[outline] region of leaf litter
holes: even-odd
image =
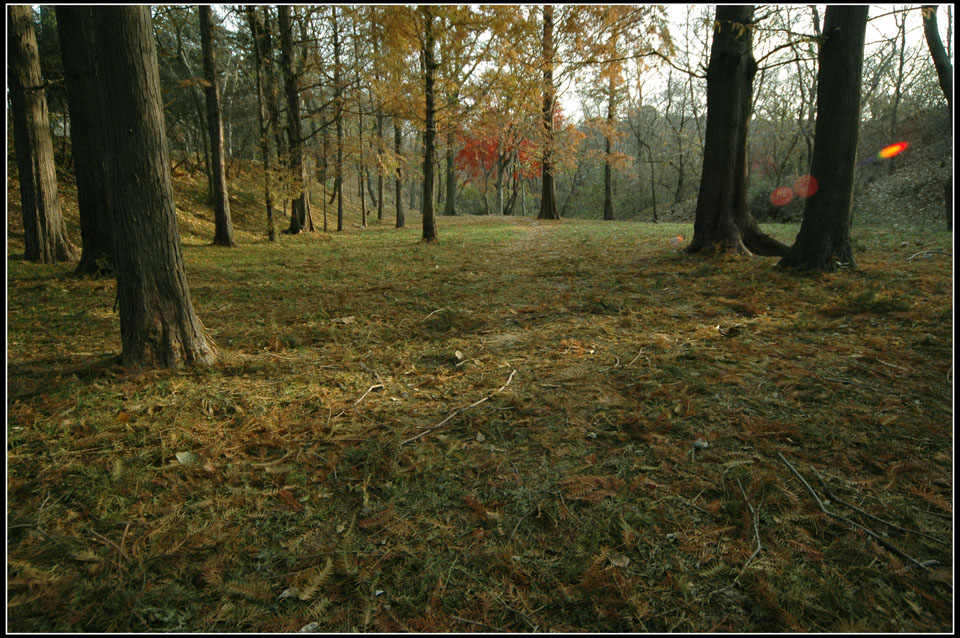
[[[194,304],[224,353],[214,368],[129,373],[115,364],[120,344],[111,283],[69,278],[69,269],[8,260],[8,600],[10,628],[17,631],[851,631],[949,631],[952,627],[952,271],[944,259],[906,259],[919,250],[949,250],[949,234],[858,229],[858,271],[812,276],[777,272],[771,260],[694,258],[680,254],[670,239],[690,233],[684,226],[464,217],[442,220],[440,243],[421,245],[417,227],[350,229],[351,242],[283,236],[277,246],[249,238],[237,251],[185,246]],[[790,242],[797,227],[770,225],[771,232]]]

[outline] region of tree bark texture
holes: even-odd
[[[704,250],[773,256],[782,256],[788,250],[787,246],[763,233],[747,208],[747,132],[752,99],[752,82],[758,67],[752,53],[752,5],[720,5],[717,9],[707,77],[707,115],[703,167],[695,216],[694,237],[685,252],[694,254]]]
[[[263,161],[264,177],[264,193],[267,223],[268,241],[276,241],[276,232],[273,215],[273,205],[271,187],[269,138],[269,128],[270,124],[264,78],[265,70],[263,65],[269,54],[264,50],[268,45],[267,35],[261,18],[254,5],[246,5],[245,9],[254,44],[253,48],[258,109],[258,120],[261,152]]]
[[[215,234],[213,242],[217,246],[231,247],[236,245],[231,218],[225,171],[223,126],[219,90],[216,75],[212,9],[210,5],[198,5],[203,71],[206,84],[204,88],[208,129],[210,139],[214,202]]]
[[[294,196],[291,207],[291,221],[286,233],[295,234],[305,230],[314,231],[309,208],[309,203],[305,190],[306,177],[304,159],[302,126],[300,118],[300,96],[299,79],[294,68],[294,58],[295,54],[290,13],[291,9],[290,5],[279,5],[278,10],[278,19],[280,34],[281,65],[284,78],[285,95],[288,114],[287,133],[290,152],[289,168],[294,178]]]
[[[343,96],[341,58],[341,42],[339,38],[339,30],[335,6],[332,10],[332,22],[334,61],[334,103],[336,127],[337,148],[335,168],[335,179],[334,188],[337,201],[337,231],[344,231],[343,186],[343,152],[344,148],[343,133]]]
[[[948,54],[945,50],[939,34],[936,14],[938,5],[924,5],[922,9],[925,38],[932,57],[937,74],[939,83],[947,103],[952,122],[952,83],[953,73]],[[953,206],[952,175],[947,181],[945,185],[944,195],[947,230],[952,231],[954,211]]]
[[[851,218],[860,112],[861,84],[864,42],[868,9],[867,5],[828,5],[824,18],[823,41],[820,48],[817,94],[817,112],[811,174],[820,188],[806,200],[800,231],[788,254],[780,261],[779,267],[809,270],[834,271],[839,267],[856,267],[850,239]]]
[[[542,114],[544,131],[544,137],[542,155],[542,184],[541,203],[538,219],[559,219],[554,172],[554,119],[555,97],[556,91],[553,80],[554,51],[553,32],[553,17],[554,9],[552,5],[544,5],[543,10],[543,50],[544,74]]]
[[[402,191],[402,184],[403,180],[402,173],[402,156],[401,152],[402,148],[401,125],[400,121],[395,117],[393,118],[394,138],[394,151],[397,158],[397,165],[395,171],[395,205],[396,219],[395,228],[401,228],[405,226],[405,218],[403,206]]]
[[[193,309],[185,272],[175,211],[165,131],[155,44],[149,6],[117,6],[93,8],[96,37],[91,45],[97,51],[101,86],[104,103],[111,105],[105,124],[109,187],[113,196],[111,209],[114,232],[123,364],[132,367],[175,367],[181,364],[213,364],[217,350]]]
[[[50,130],[49,117],[39,61],[39,53],[34,29],[32,8],[28,5],[10,5],[8,9],[8,87],[12,110],[14,141],[19,176],[26,260],[44,263],[51,263],[77,260],[80,252],[69,240],[59,206],[53,148]]]
[[[424,17],[424,33],[425,113],[424,157],[423,172],[422,221],[422,239],[429,242],[438,239],[434,212],[434,160],[436,137],[435,79],[438,65],[435,55],[435,39],[432,7],[424,7],[423,11]]]
[[[604,187],[604,196],[603,219],[609,221],[614,220],[613,202],[612,173],[612,142],[613,128],[615,124],[615,92],[616,88],[615,77],[611,72],[608,87],[609,94],[608,100],[607,125],[608,129],[605,139]]]
[[[110,191],[107,184],[105,139],[106,135],[101,114],[105,112],[100,93],[89,89],[99,85],[95,55],[89,44],[94,38],[92,9],[88,7],[61,5],[55,7],[71,121],[70,133],[72,142],[79,208],[82,245],[81,257],[75,272],[79,275],[112,276],[114,271],[113,244],[113,230],[110,212]]]

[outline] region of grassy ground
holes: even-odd
[[[399,631],[950,631],[952,627],[952,273],[950,257],[924,250],[952,251],[950,234],[864,227],[854,231],[859,270],[811,277],[779,273],[771,260],[685,257],[670,239],[691,230],[685,225],[442,217],[439,244],[421,245],[415,215],[402,231],[388,224],[263,241],[253,201],[237,203],[240,248],[211,248],[209,214],[183,195],[184,250],[194,305],[224,354],[215,368],[128,373],[115,364],[120,344],[112,281],[74,280],[68,266],[39,266],[22,261],[13,199],[8,244],[8,622],[13,631]],[[784,460],[796,469],[836,518],[826,514]],[[772,226],[769,232],[791,242],[798,226]]]

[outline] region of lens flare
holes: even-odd
[[[794,193],[799,197],[805,198],[814,195],[818,190],[819,185],[818,184],[817,179],[810,175],[806,175],[798,178],[795,182],[793,188]]]
[[[880,159],[887,159],[896,156],[910,146],[908,142],[900,142],[886,147],[879,152],[877,156]]]
[[[792,189],[787,186],[777,187],[771,194],[769,199],[774,206],[785,206],[791,202],[794,194]]]

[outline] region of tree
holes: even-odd
[[[95,56],[89,45],[93,38],[93,15],[90,7],[60,5],[55,8],[61,47],[65,82],[72,125],[70,129],[76,175],[82,246],[81,256],[75,272],[79,275],[113,275],[113,230],[110,213],[110,191],[107,184],[105,143],[106,133],[101,115],[105,110],[99,91],[90,91],[88,87],[100,85]]]
[[[856,267],[850,240],[851,211],[860,113],[860,99],[864,41],[869,6],[829,5],[826,11],[819,60],[817,91],[817,113],[811,175],[819,186],[817,191],[806,200],[801,228],[795,242],[777,266],[808,270],[835,271],[839,266]]]
[[[405,225],[405,218],[402,197],[402,184],[403,180],[402,169],[402,147],[401,122],[395,115],[393,118],[394,140],[394,150],[397,160],[395,171],[395,211],[396,217],[395,228],[403,228]]]
[[[230,213],[229,200],[226,181],[224,157],[224,141],[220,98],[216,75],[212,9],[210,5],[198,5],[202,54],[202,60],[205,83],[204,89],[208,124],[207,128],[210,139],[215,216],[215,233],[213,244],[230,248],[236,245]]]
[[[26,259],[46,263],[77,260],[78,249],[70,242],[60,211],[53,151],[46,100],[40,71],[38,48],[33,26],[32,11],[30,5],[12,5],[8,7],[8,31],[9,93],[12,107],[14,140],[20,184]]]
[[[937,5],[926,5],[922,7],[925,38],[934,63],[940,85],[947,103],[949,112],[952,120],[952,70],[949,60],[949,56],[945,50],[940,38],[936,15]],[[952,231],[953,213],[953,204],[952,177],[948,177],[945,187],[945,207],[947,223],[947,229]]]
[[[717,7],[713,39],[707,75],[707,116],[702,174],[695,215],[694,236],[685,252],[696,253],[706,249],[727,252],[780,256],[786,253],[787,246],[763,233],[746,207],[747,185],[747,130],[751,107],[752,83],[757,67],[751,51],[754,7],[750,5],[722,5]]]
[[[554,152],[554,115],[556,96],[556,89],[553,79],[554,56],[553,25],[554,7],[546,4],[543,8],[543,90],[542,119],[544,134],[542,153],[542,182],[541,203],[538,219],[559,219],[556,193],[553,156]]]
[[[421,9],[423,16],[423,45],[425,100],[425,121],[423,179],[422,222],[422,240],[428,242],[437,240],[436,224],[434,214],[434,162],[436,131],[435,83],[438,65],[435,54],[434,16],[432,7],[426,6]]]
[[[90,89],[100,91],[111,110],[101,115],[110,122],[106,129],[107,172],[112,196],[111,216],[115,234],[115,250],[123,364],[132,367],[174,367],[180,364],[213,364],[217,350],[194,311],[187,284],[176,218],[161,99],[156,51],[149,6],[101,6],[93,9],[95,37],[91,45],[97,52],[99,85]]]
[[[290,11],[291,5],[279,5],[278,10],[278,20],[280,35],[281,67],[284,78],[284,86],[288,116],[287,123],[287,133],[290,155],[289,167],[295,179],[295,195],[292,202],[290,225],[286,232],[290,234],[296,234],[304,230],[314,231],[309,204],[309,199],[306,193],[306,176],[303,147],[303,137],[301,120],[300,87],[298,74],[295,69],[295,54]]]
[[[269,132],[270,124],[264,76],[268,71],[264,69],[264,64],[269,55],[265,48],[269,45],[268,37],[260,15],[253,5],[246,5],[245,9],[254,45],[253,49],[258,109],[258,115],[259,135],[264,173],[264,192],[267,222],[268,241],[276,241],[276,231],[273,216],[273,208],[271,187],[270,168]]]

